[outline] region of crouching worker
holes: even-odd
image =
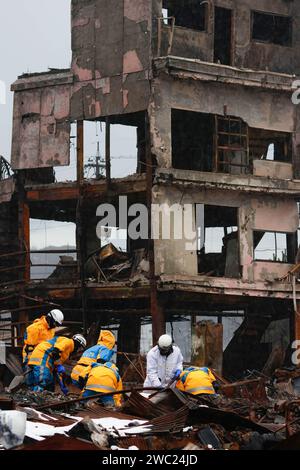
[[[107,330],[102,330],[98,340],[98,344],[86,350],[72,371],[71,378],[73,384],[82,390],[84,387],[91,365],[96,363],[103,364],[107,362],[111,361],[112,357],[114,353],[114,349],[116,342],[115,335],[114,337],[113,333]]]
[[[205,367],[197,368],[199,367],[189,367],[180,374],[178,382],[176,384],[176,388],[182,391],[190,393],[194,395],[216,395],[217,391],[219,387],[218,383],[215,377],[209,368]]]
[[[62,336],[60,337],[55,337],[51,340],[40,343],[33,351],[28,363],[28,365],[31,369],[31,371],[28,375],[28,384],[30,389],[36,392],[46,390],[51,391],[55,391],[55,379],[57,380],[63,393],[68,395],[68,389],[65,385],[64,381],[65,375],[65,370],[62,364],[68,360],[71,354],[76,352],[86,347],[86,340],[82,335],[77,334],[71,339]]]
[[[34,349],[37,345],[43,341],[51,340],[55,335],[55,328],[61,326],[64,320],[64,314],[59,310],[55,309],[50,312],[45,316],[43,316],[36,320],[29,326],[26,329],[24,337],[23,358],[23,366],[25,371],[31,355]]]
[[[149,351],[147,355],[147,375],[144,384],[144,388],[150,387],[165,388],[171,386],[175,379],[179,377],[183,367],[183,357],[179,347],[173,344],[172,338],[169,335],[165,334],[159,338],[157,346],[156,346]]]
[[[102,365],[95,363],[90,366],[90,369],[86,384],[81,397],[91,397],[97,394],[102,393],[106,393],[123,390],[122,380],[120,376],[119,371],[115,364],[108,362]],[[122,398],[120,394],[106,397],[104,396],[100,398],[101,403],[105,405],[109,405],[119,407],[122,403]]]

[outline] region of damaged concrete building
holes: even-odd
[[[300,182],[300,107],[292,103],[293,84],[300,71],[300,8],[296,1],[265,0],[72,0],[72,64],[70,69],[23,75],[12,85],[14,105],[11,167],[15,175],[6,175],[0,183],[0,266],[1,311],[11,312],[13,345],[21,338],[25,323],[50,305],[60,305],[70,322],[82,322],[86,332],[94,322],[99,326],[118,325],[118,349],[136,354],[140,349],[141,325],[151,320],[154,342],[164,330],[166,324],[185,323],[188,327],[189,363],[212,366],[229,377],[238,377],[247,369],[261,369],[284,364],[290,353],[289,347],[293,338],[300,338],[300,326],[297,310],[300,294],[298,279],[298,241]],[[119,196],[127,196],[128,204],[193,206],[194,231],[200,234],[196,247],[187,249],[192,235],[186,232],[181,239],[127,239],[127,249],[122,253],[111,244],[101,247],[96,235],[97,207],[103,203],[112,203],[119,212]],[[34,253],[30,248],[30,219],[52,220],[76,223],[77,246],[72,250],[62,249],[63,258],[58,268],[64,275],[38,280],[31,277]],[[111,129],[115,124],[136,127],[137,169],[135,174],[116,179],[111,176]],[[92,180],[85,178],[84,169],[85,122],[96,122],[105,125],[105,171],[103,176]],[[70,144],[76,127],[77,181],[55,182],[54,168],[70,165]],[[239,319],[239,325],[223,353],[222,333],[231,318]],[[212,318],[214,323],[201,323],[202,318]]]

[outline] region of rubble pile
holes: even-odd
[[[294,385],[300,375],[299,371],[277,370],[271,380],[261,377],[223,385],[218,396],[197,396],[184,393],[176,389],[170,389],[151,395],[147,392],[132,391],[124,393],[123,406],[117,409],[106,407],[99,403],[97,398],[81,399],[76,395],[65,396],[51,392],[35,393],[23,389],[13,394],[0,397],[0,410],[8,410],[12,408],[25,413],[27,417],[25,437],[22,445],[13,448],[17,450],[48,450],[60,448],[64,449],[110,450],[126,449],[135,450],[251,450],[300,449],[300,398]]]

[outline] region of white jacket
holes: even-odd
[[[158,346],[156,346],[149,351],[147,355],[147,375],[146,379],[144,383],[144,387],[167,387],[169,383],[174,376],[175,373],[179,368],[182,372],[183,366],[183,357],[180,350],[178,346],[173,345],[173,352],[169,356],[165,356],[161,355]]]

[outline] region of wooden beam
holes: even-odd
[[[154,241],[152,238],[152,213],[151,209],[152,205],[152,194],[154,170],[153,160],[151,150],[151,143],[150,124],[149,115],[146,111],[145,116],[145,135],[146,167],[147,189],[148,224],[148,251],[150,270],[150,297],[152,321],[152,328],[153,344],[155,345],[161,335],[165,333],[166,327],[162,304],[158,292],[155,271],[155,252]]]
[[[26,198],[28,202],[57,201],[77,200],[79,196],[79,189],[77,185],[73,183],[65,183],[67,184],[63,187],[54,184],[50,186],[46,184],[44,188],[31,188],[27,190]],[[146,192],[146,177],[143,175],[138,175],[135,180],[134,177],[119,179],[112,179],[110,185],[110,194],[114,195]],[[91,184],[84,183],[84,198],[92,197],[99,200],[106,197],[107,191],[107,185],[105,181],[101,181]]]

